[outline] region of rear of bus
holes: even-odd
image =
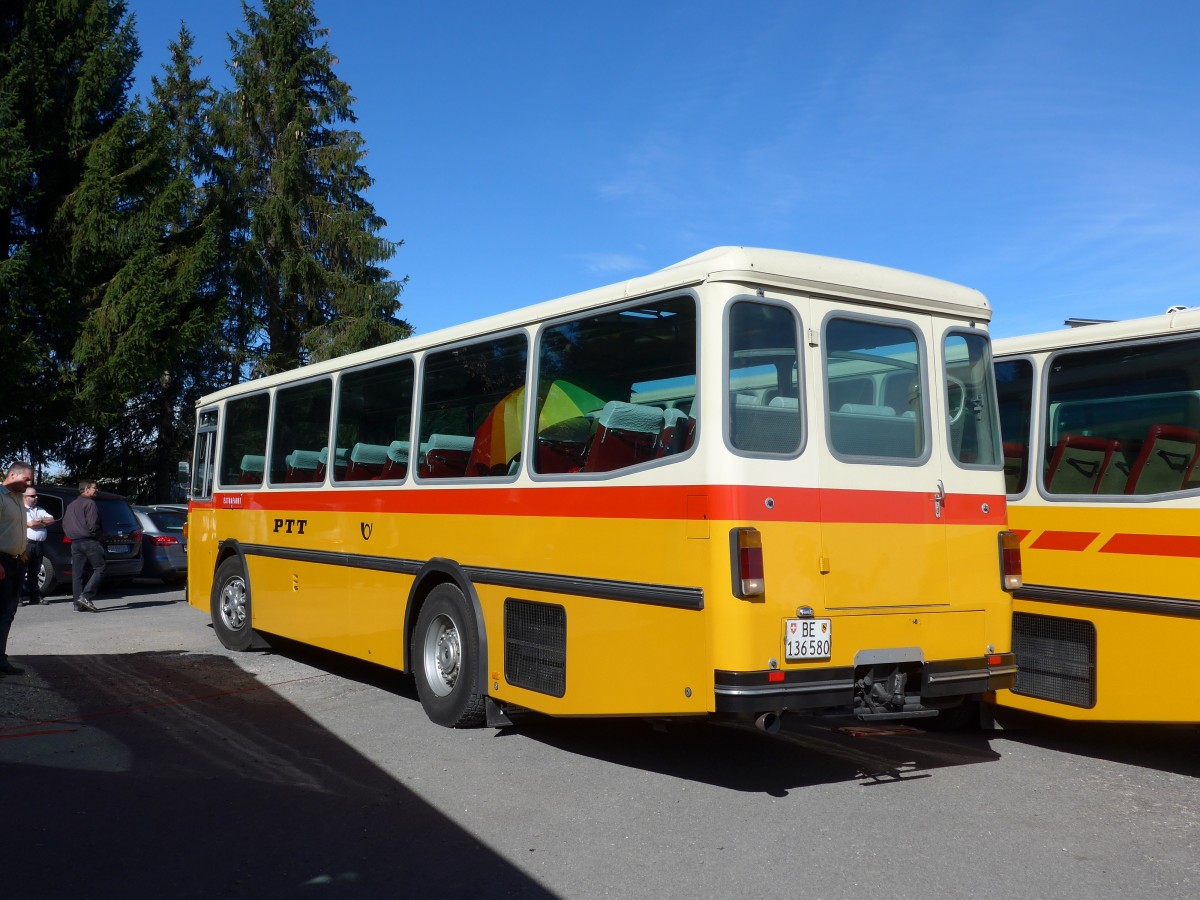
[[[1019,583],[1019,554],[1014,536],[1007,531],[998,418],[988,336],[986,302],[979,293],[932,279],[855,263],[823,267],[823,283],[806,290],[755,269],[756,288],[732,294],[723,306],[725,390],[705,410],[723,421],[728,488],[710,510],[714,535],[727,534],[726,558],[734,601],[713,605],[716,709],[772,727],[782,713],[852,714],[860,720],[923,719],[1011,685],[1015,670],[1011,646],[1011,588]]]

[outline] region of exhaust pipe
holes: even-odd
[[[755,727],[769,735],[774,735],[778,733],[780,729],[780,716],[773,712],[766,712],[758,715],[755,720]]]

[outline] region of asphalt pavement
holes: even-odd
[[[270,652],[230,653],[218,645],[204,612],[185,605],[181,590],[138,582],[102,595],[99,613],[75,613],[67,600],[19,609],[8,651],[27,673],[0,679],[0,786],[6,833],[0,853],[0,895],[7,900],[107,897],[731,897],[949,897],[999,895],[1105,898],[1200,896],[1200,736],[1194,727],[1082,728],[1042,722],[1022,732],[857,734],[806,719],[789,722],[779,737],[704,723],[526,718],[507,730],[448,731],[427,721],[406,675],[279,641]]]

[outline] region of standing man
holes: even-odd
[[[26,519],[23,505],[19,497],[31,485],[33,474],[32,468],[28,463],[16,462],[10,466],[0,491],[0,676],[24,674],[24,670],[12,664],[7,658],[7,642],[20,597],[20,579],[26,544]]]
[[[47,528],[54,520],[47,511],[37,505],[38,495],[34,486],[26,486],[24,493],[24,503],[27,527],[26,566],[25,586],[28,599],[21,604],[46,605],[49,601],[40,593],[40,571],[45,541],[48,535]]]
[[[94,498],[98,490],[96,482],[92,480],[82,480],[79,486],[80,496],[68,505],[63,518],[63,533],[71,542],[72,581],[74,606],[75,611],[99,612],[93,602],[101,584],[105,567],[104,549],[100,541],[101,527],[99,510]],[[90,564],[93,573],[87,583],[83,584],[84,564]]]

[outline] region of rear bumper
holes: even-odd
[[[715,671],[715,707],[717,712],[742,715],[766,712],[796,712],[843,711],[853,708],[856,676],[854,668],[848,666],[795,670]],[[974,658],[932,661],[921,664],[921,700],[944,701],[948,698],[967,698],[1012,686],[1017,669],[1014,654],[996,654],[997,662],[989,666],[986,658]]]

